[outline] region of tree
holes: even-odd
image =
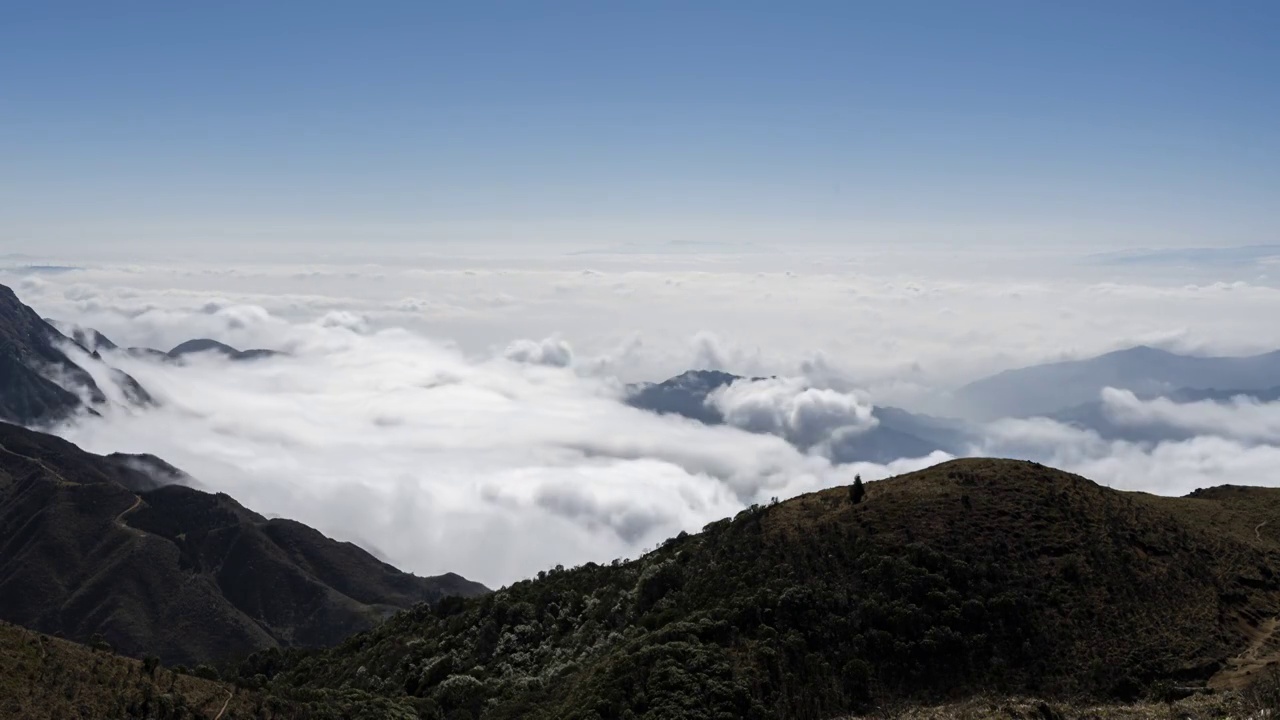
[[[89,644],[94,649],[107,652],[112,652],[113,648],[103,635],[100,633],[94,633],[90,638]]]
[[[856,505],[861,502],[865,494],[865,490],[863,482],[860,475],[855,475],[855,480],[849,491],[851,503]]]
[[[143,662],[143,671],[149,676],[154,677],[157,669],[160,663],[159,658],[154,656],[147,656]]]

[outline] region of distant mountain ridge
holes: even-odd
[[[1104,388],[1111,387],[1130,390],[1141,396],[1166,396],[1175,393],[1226,391],[1239,392],[1265,391],[1280,386],[1280,350],[1246,357],[1204,357],[1183,355],[1147,346],[1139,346],[1087,359],[1057,362],[1007,370],[971,383],[956,391],[955,397],[960,409],[977,418],[986,420],[1007,417],[1047,416],[1097,399]]]
[[[133,656],[156,655],[168,663],[224,662],[264,648],[327,645],[375,625],[394,611],[451,595],[475,596],[487,590],[454,574],[425,579],[400,572],[352,544],[333,541],[297,521],[264,518],[222,494],[212,494],[159,480],[152,472],[171,467],[152,457],[92,455],[56,437],[0,423],[0,619],[82,641],[100,633],[119,651]]]
[[[215,353],[231,360],[250,360],[266,358],[284,354],[278,351],[266,349],[251,349],[242,351],[228,344],[208,338],[195,338],[181,343],[166,352],[147,347],[130,347],[123,350],[129,354],[140,357],[164,360],[176,360],[187,356],[205,353]],[[120,346],[94,328],[86,327],[46,318],[45,322],[89,352],[97,356],[100,351],[110,351],[121,350]]]
[[[218,341],[206,338],[199,338],[182,342],[167,352],[145,347],[129,347],[125,352],[136,357],[162,361],[180,361],[188,357],[209,353],[234,361],[246,361],[264,359],[285,354],[279,351],[264,349],[252,349],[242,351],[234,347]]]
[[[1152,422],[1141,424],[1127,423],[1113,416],[1103,401],[1095,401],[1070,407],[1048,414],[1048,418],[1074,427],[1095,432],[1104,440],[1123,440],[1128,442],[1154,444],[1162,442],[1186,440],[1204,432]],[[1183,388],[1159,395],[1137,395],[1140,399],[1149,401],[1158,398],[1163,398],[1178,404],[1209,402],[1221,404],[1233,402],[1239,399],[1260,403],[1280,402],[1280,387],[1255,390],[1230,390]]]
[[[1150,420],[1137,425],[1114,416],[1099,398],[1105,387],[1129,390],[1142,400],[1165,398],[1177,404],[1200,402],[1226,403],[1242,396],[1261,403],[1280,401],[1280,351],[1245,357],[1191,357],[1142,346],[1083,360],[1058,362],[1004,371],[969,384],[956,393],[960,407],[978,422],[922,414],[887,406],[873,407],[872,414],[879,423],[868,431],[843,438],[830,451],[835,462],[859,461],[884,463],[903,458],[923,457],[936,450],[955,455],[973,454],[983,443],[982,423],[1007,418],[1043,417],[1098,434],[1101,438],[1153,445],[1161,442],[1186,440],[1203,433]],[[656,413],[678,415],[710,425],[724,424],[724,416],[708,399],[714,391],[741,380],[762,380],[714,370],[691,370],[661,382],[628,385],[625,401],[634,407]]]
[[[961,421],[916,414],[894,407],[874,407],[871,414],[879,421],[875,427],[858,434],[842,438],[832,448],[832,459],[838,462],[866,462],[885,463],[904,458],[924,457],[935,451],[957,454],[963,451],[973,439],[970,429]],[[721,412],[707,401],[709,396],[718,389],[742,380],[760,380],[712,370],[692,370],[658,383],[635,384],[629,387],[626,402],[634,407],[660,414],[675,414],[710,425],[718,425],[726,422]]]
[[[266,358],[282,354],[277,351],[264,349],[252,349],[241,351],[231,346],[211,339],[201,338],[186,341],[176,346],[167,353],[170,358],[180,358],[192,354],[213,352],[234,360],[250,360]]]

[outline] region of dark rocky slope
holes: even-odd
[[[22,304],[10,288],[0,285],[0,420],[31,426],[52,424],[78,411],[88,410],[107,401],[106,395],[90,373],[68,355],[68,351],[78,346],[30,308]],[[118,386],[125,398],[134,404],[152,403],[150,396],[133,378],[118,370],[102,365],[101,371],[110,382]],[[91,361],[100,362],[96,352],[80,347]]]
[[[163,485],[165,465],[153,458],[91,455],[58,438],[0,423],[0,619],[82,641],[99,633],[119,651],[132,656],[156,655],[169,663],[225,662],[264,648],[328,645],[373,626],[394,611],[454,594],[472,596],[486,589],[454,575],[424,578],[402,573],[351,544],[334,541],[297,522],[261,517],[222,494],[210,494],[179,485]]]

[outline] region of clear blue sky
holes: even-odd
[[[1208,246],[1274,242],[1280,225],[1280,3],[1273,0],[777,2],[206,2],[0,0],[0,254],[137,241],[180,251],[185,243],[277,241],[335,243],[366,239],[427,247],[445,241],[566,242],[600,246],[623,243],[810,241],[851,245],[895,240]]]

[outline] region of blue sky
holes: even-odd
[[[473,242],[596,247],[715,243],[742,248],[800,242],[856,248],[894,242],[1111,246],[1220,246],[1275,242],[1280,219],[1280,4],[1268,0],[1056,2],[393,2],[0,2],[0,252],[76,251],[96,244],[158,248],[174,253],[208,243],[330,245],[363,241],[416,249]]]

